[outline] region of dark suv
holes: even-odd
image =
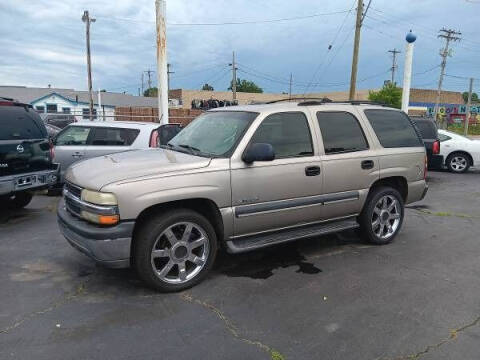
[[[25,207],[31,200],[33,190],[48,188],[57,182],[58,174],[58,164],[53,164],[53,148],[48,138],[47,130],[39,115],[32,109],[30,105],[17,102],[12,99],[0,97],[0,210]]]
[[[424,144],[426,149],[428,161],[428,169],[441,169],[443,166],[443,157],[440,153],[440,141],[438,137],[438,131],[437,127],[435,123],[431,118],[419,117],[411,117],[411,119],[414,123],[419,131],[423,139]]]

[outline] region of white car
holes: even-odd
[[[458,173],[466,172],[470,167],[480,163],[480,140],[473,140],[458,134],[448,131],[438,129],[438,137],[441,143],[440,150],[440,154],[445,158],[445,165],[451,172]]]
[[[112,121],[110,122],[76,122],[69,125],[56,135],[53,140],[55,157],[55,162],[60,163],[60,183],[62,183],[65,172],[69,166],[78,161],[113,153],[130,150],[141,149],[152,147],[157,147],[169,140],[179,131],[180,127],[178,124],[173,124],[161,125],[157,123],[150,123],[119,121]]]

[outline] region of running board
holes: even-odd
[[[227,251],[230,253],[238,253],[245,252],[274,245],[291,241],[303,238],[318,236],[356,228],[360,226],[354,218],[349,218],[347,219],[299,227],[295,228],[245,237],[226,241]]]

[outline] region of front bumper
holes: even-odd
[[[66,209],[63,198],[59,204],[57,212],[57,217],[60,230],[69,243],[75,248],[100,264],[112,268],[124,268],[130,266],[130,253],[132,237],[134,225],[134,221],[127,221],[111,227],[104,227],[91,224],[72,215]]]
[[[21,191],[42,189],[54,185],[58,181],[59,175],[59,165],[54,163],[55,168],[50,170],[46,170],[28,173],[0,177],[0,195],[10,194]]]

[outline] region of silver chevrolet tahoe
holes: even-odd
[[[213,265],[218,249],[223,246],[229,253],[240,253],[303,238],[311,237],[358,227],[365,239],[376,244],[390,243],[400,231],[404,217],[404,205],[423,199],[427,191],[426,177],[426,154],[420,135],[406,114],[396,109],[359,102],[337,103],[313,100],[243,106],[209,111],[200,116],[162,148],[132,151],[104,156],[76,163],[67,172],[63,199],[58,209],[58,220],[61,231],[71,245],[100,263],[110,267],[135,267],[140,277],[149,285],[161,291],[178,291],[195,285],[205,277]]]

